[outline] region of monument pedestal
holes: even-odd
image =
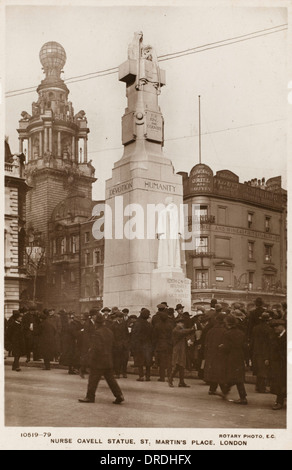
[[[159,241],[168,230],[157,231],[157,220],[162,206],[169,205],[166,201],[171,199],[173,205],[180,211],[183,201],[183,188],[181,175],[176,174],[171,160],[165,157],[162,151],[164,136],[164,122],[158,102],[158,97],[165,82],[165,72],[159,68],[156,53],[152,47],[143,45],[143,34],[138,31],[128,49],[128,61],[119,67],[119,80],[126,83],[127,106],[122,121],[122,142],[124,146],[124,153],[120,160],[115,163],[112,172],[112,178],[106,181],[106,205],[112,228],[112,234],[105,238],[104,285],[104,305],[111,307],[116,304],[120,308],[128,307],[132,314],[138,314],[143,306],[155,312],[157,304],[167,298],[170,305],[175,307],[177,303],[183,302],[185,306],[190,305],[190,281],[186,280],[182,270],[174,266],[167,272],[162,272],[161,265],[158,261]]]
[[[182,271],[162,271],[158,269],[154,269],[151,275],[151,307],[155,310],[158,304],[165,300],[169,307],[175,308],[177,304],[181,304],[185,306],[184,310],[190,312],[191,308],[191,280],[186,278]]]

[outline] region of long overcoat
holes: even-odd
[[[244,383],[245,377],[245,361],[246,343],[246,339],[244,334],[241,330],[236,327],[234,327],[227,330],[226,331],[223,338],[223,343],[222,350],[225,355],[226,366],[225,373],[225,380],[222,382],[230,384]]]
[[[52,360],[54,359],[55,351],[55,342],[56,330],[54,325],[50,322],[48,318],[42,320],[39,327],[39,347],[40,357],[45,358]]]
[[[269,378],[269,366],[265,364],[265,361],[270,361],[271,351],[271,342],[273,331],[269,325],[265,322],[263,322],[258,325],[254,327],[252,331],[251,348],[252,363],[253,369],[253,374],[259,377],[265,378]]]
[[[131,335],[131,350],[133,354],[135,367],[150,366],[152,365],[153,354],[152,335],[152,327],[150,323],[145,319],[139,317],[135,323],[134,323]]]
[[[89,354],[90,358],[89,365],[92,370],[104,370],[113,369],[113,347],[114,337],[113,333],[110,329],[103,325],[96,328],[95,333],[92,338],[92,345]]]
[[[181,328],[178,324],[174,329],[172,335],[173,349],[172,360],[173,368],[177,365],[186,368],[187,364],[187,342],[186,337],[192,333],[193,333],[193,329],[189,329]]]
[[[10,346],[12,351],[12,355],[15,357],[20,357],[25,354],[25,343],[23,329],[21,323],[13,320],[9,324],[6,334],[7,340]]]
[[[286,389],[287,385],[287,334],[286,332],[280,337],[273,332],[271,342],[270,372],[271,378],[271,389],[277,391],[277,393]]]
[[[223,340],[226,330],[223,324],[219,323],[221,324],[217,324],[207,332],[205,343],[205,356],[204,379],[206,382],[223,383],[225,379],[226,373],[225,371],[226,367],[226,359],[225,354],[223,350],[219,348],[220,344],[223,344]]]

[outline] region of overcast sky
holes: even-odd
[[[202,161],[216,171],[226,168],[238,174],[241,182],[254,178],[282,176],[286,188],[287,130],[287,30],[274,33],[270,28],[287,24],[287,9],[274,7],[214,7],[206,1],[206,7],[192,6],[123,6],[102,7],[97,0],[92,6],[67,6],[59,1],[59,6],[7,6],[5,19],[6,29],[5,61],[6,69],[6,92],[37,86],[44,77],[39,59],[39,52],[44,42],[57,41],[66,49],[67,59],[62,78],[65,79],[118,66],[127,59],[127,49],[135,31],[143,30],[145,43],[154,46],[158,56],[233,38],[239,42],[203,51],[160,63],[160,67],[166,71],[166,86],[162,88],[159,102],[165,121],[165,143],[164,152],[173,162],[176,171],[189,171],[198,161],[198,95],[201,94],[202,120]],[[88,148],[98,179],[93,188],[93,198],[104,199],[105,179],[110,178],[114,162],[121,158],[123,151],[121,143],[121,118],[127,105],[124,83],[118,81],[116,74],[68,84],[75,112],[85,110],[90,130]],[[25,110],[31,113],[31,103],[37,100],[37,92],[11,97],[5,100],[6,107],[5,132],[8,136],[12,152],[18,152],[18,135],[16,131],[21,112]],[[262,30],[261,37],[243,41],[242,36]]]

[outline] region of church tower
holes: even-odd
[[[92,184],[97,180],[94,176],[95,170],[88,158],[87,149],[87,142],[89,130],[85,112],[81,110],[75,114],[72,103],[69,99],[69,90],[61,77],[66,60],[66,53],[63,47],[56,42],[48,42],[42,46],[39,56],[45,75],[37,89],[38,97],[37,101],[32,103],[32,113],[22,111],[18,129],[20,154],[26,147],[26,166],[25,170],[26,182],[31,188],[26,197],[26,235],[27,257],[39,252],[33,247],[40,246],[43,254],[41,263],[36,272],[34,263],[33,276],[38,285],[34,287],[33,299],[41,302],[45,305],[60,305],[64,300],[64,306],[78,309],[80,291],[79,240],[80,224],[88,219],[92,213]]]
[[[87,149],[87,142],[89,130],[85,113],[82,109],[75,115],[72,103],[69,99],[69,90],[61,77],[62,70],[66,62],[66,53],[63,47],[56,42],[48,42],[42,46],[39,56],[46,77],[37,88],[38,100],[32,103],[32,114],[22,111],[18,129],[19,139],[19,152],[23,153],[24,141],[27,141],[26,170],[27,183],[33,188],[27,196],[26,206],[27,218],[27,228],[40,233],[47,250],[48,242],[49,221],[55,207],[65,198],[74,194],[79,194],[91,200],[92,196],[92,183],[97,180],[93,177],[95,170],[88,160]]]

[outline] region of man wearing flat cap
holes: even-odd
[[[270,369],[271,375],[271,393],[276,394],[276,401],[272,409],[275,410],[279,410],[283,408],[285,399],[287,395],[287,339],[286,322],[280,318],[276,320],[272,320],[269,324],[274,331],[272,338]]]
[[[92,342],[92,346],[90,352],[90,371],[86,397],[83,399],[79,399],[79,403],[94,403],[96,391],[101,378],[103,375],[107,383],[115,398],[114,404],[121,404],[124,400],[122,392],[113,374],[113,345],[114,339],[112,331],[104,325],[104,319],[102,315],[98,313],[95,318],[95,334]]]

